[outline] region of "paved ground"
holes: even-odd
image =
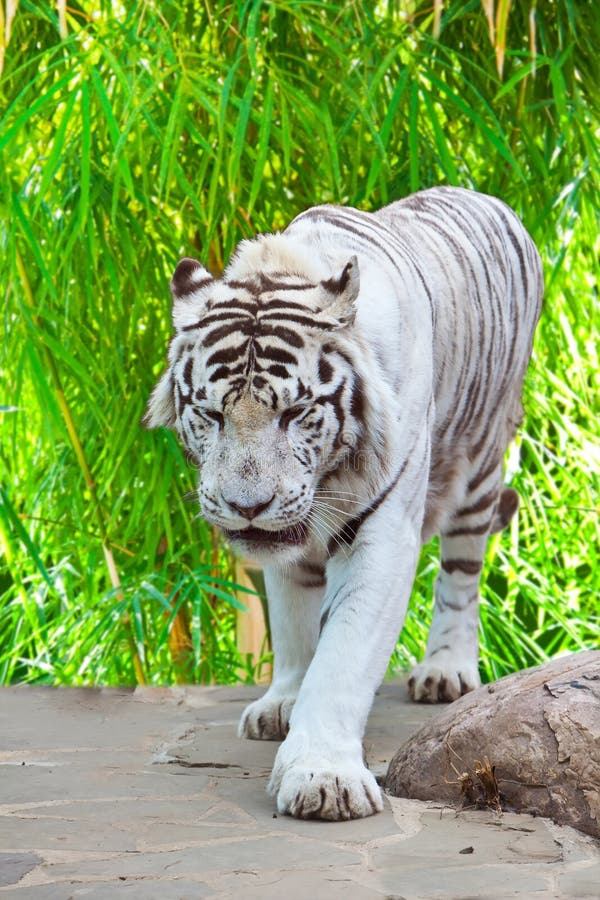
[[[600,844],[574,831],[526,816],[463,812],[415,801],[390,799],[383,814],[365,820],[342,823],[303,822],[277,815],[264,787],[277,744],[238,740],[235,727],[243,706],[262,692],[253,688],[209,688],[118,690],[45,689],[18,687],[0,689],[0,895],[22,900],[52,900],[121,898],[195,900],[199,898],[282,898],[286,900],[394,900],[420,898],[600,898]],[[369,765],[382,775],[393,752],[435,709],[408,704],[403,686],[388,683],[379,694],[369,724],[366,743]]]

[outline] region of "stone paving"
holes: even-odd
[[[162,900],[282,898],[289,900],[391,900],[427,898],[600,898],[600,843],[573,830],[528,816],[448,809],[435,804],[388,798],[384,813],[364,820],[339,823],[306,822],[279,815],[264,789],[277,744],[238,740],[235,727],[244,705],[259,696],[263,688],[106,689],[0,688],[0,895],[21,900],[68,900],[72,898]],[[408,704],[403,684],[384,684],[376,700],[365,740],[368,763],[381,776],[396,748],[424,721],[437,713],[435,708]]]

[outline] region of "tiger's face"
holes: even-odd
[[[313,507],[315,492],[323,475],[340,464],[359,439],[362,423],[356,413],[360,408],[361,385],[339,340],[339,334],[351,325],[358,288],[358,266],[354,257],[335,278],[317,280],[305,276],[252,274],[242,278],[228,270],[222,280],[214,279],[195,260],[181,260],[173,279],[175,336],[169,349],[169,366],[153,393],[145,420],[149,427],[164,425],[175,428],[188,453],[199,467],[198,495],[202,517],[219,527],[245,553],[259,559],[277,555],[281,562],[299,557],[314,525]]]

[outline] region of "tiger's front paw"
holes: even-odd
[[[270,794],[276,797],[278,811],[298,818],[336,821],[367,817],[383,810],[382,793],[372,773],[360,762],[344,760],[338,761],[310,756],[300,762],[285,764],[285,742],[279,751],[268,788]]]
[[[478,688],[481,683],[477,663],[462,661],[449,651],[441,650],[414,667],[408,681],[409,696],[413,701],[431,703],[454,701],[464,694]]]
[[[284,740],[289,730],[289,720],[296,696],[284,696],[268,692],[265,696],[249,705],[243,713],[238,729],[238,736],[258,740],[273,740],[280,741]]]

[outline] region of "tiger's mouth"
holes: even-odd
[[[253,526],[238,530],[223,530],[224,535],[232,542],[243,542],[255,546],[300,546],[306,541],[308,534],[308,528],[303,522],[281,530],[271,531]]]

